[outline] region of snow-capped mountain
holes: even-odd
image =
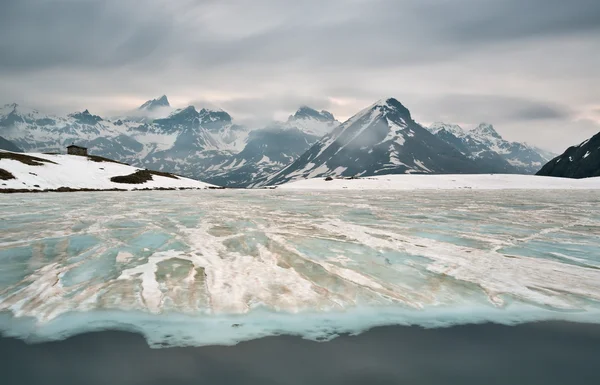
[[[514,142],[508,141],[504,139],[497,133],[491,124],[482,123],[476,128],[469,132],[470,136],[480,141],[493,151],[499,154],[522,173],[533,174],[549,159],[539,153],[535,148],[524,143]]]
[[[245,130],[242,126],[216,124],[213,130],[220,138],[220,148],[240,149],[240,146],[230,146],[243,140],[243,147],[241,151],[229,158],[224,158],[222,162],[212,166],[204,172],[212,183],[230,187],[253,187],[262,184],[269,176],[285,167],[294,161],[314,144],[324,133],[328,133],[339,124],[330,112],[323,111],[319,112],[309,107],[303,106],[285,122],[273,122],[264,128],[251,131]],[[227,121],[228,115],[217,114],[215,121]],[[231,141],[226,134],[233,131],[236,135],[237,141]],[[210,124],[203,125],[210,128]]]
[[[64,151],[65,146],[75,142],[95,148],[97,152],[107,156],[118,155],[119,160],[127,161],[133,157],[142,147],[126,134],[128,128],[103,119],[96,115],[91,114],[88,110],[71,114],[65,117],[61,117],[44,114],[36,110],[22,107],[16,104],[9,104],[0,108],[0,134],[26,152],[59,152]]]
[[[534,174],[549,158],[548,153],[523,143],[506,141],[490,124],[482,123],[473,130],[469,131],[463,129],[457,125],[437,122],[431,125],[428,130],[441,139],[453,146],[466,156],[477,161],[481,168],[481,172],[498,173],[513,173]]]
[[[414,121],[408,109],[395,99],[389,98],[378,102],[360,112],[339,126],[332,132],[321,139],[296,161],[276,174],[267,179],[266,184],[279,184],[297,179],[327,176],[357,176],[410,173],[477,173],[479,169],[476,163],[462,154],[455,148],[435,136]]]
[[[317,141],[318,137],[310,135],[294,127],[283,125],[274,124],[266,128],[250,132],[246,146],[241,152],[208,170],[211,176],[211,183],[232,187],[254,187],[261,184],[271,175],[293,162]]]
[[[204,108],[199,111],[199,117],[201,125],[211,134],[216,142],[216,146],[220,149],[237,153],[244,149],[250,131],[247,127],[233,123],[232,117],[226,112],[220,109],[214,110]]]
[[[433,124],[428,128],[430,132],[447,143],[453,146],[464,155],[476,161],[480,165],[481,172],[492,173],[519,173],[519,170],[511,164],[499,154],[488,147],[484,142],[470,135],[458,125],[452,124],[447,124],[438,122]]]
[[[292,162],[320,138],[305,132],[306,125],[299,129],[300,123],[311,123],[311,129],[326,130],[336,120],[325,113],[319,113],[320,119],[302,115],[302,111],[316,111],[308,108],[300,109],[296,115],[299,119],[283,123],[274,123],[266,128],[252,131],[244,126],[236,124],[226,111],[203,108],[199,111],[193,106],[175,110],[165,117],[156,119],[141,119],[133,118],[105,119],[86,110],[61,117],[48,115],[16,105],[8,105],[0,108],[0,134],[28,152],[63,152],[66,146],[73,143],[90,148],[91,153],[104,156],[134,165],[175,173],[228,186],[245,187],[255,184]]]
[[[532,147],[505,141],[489,125],[467,133],[458,126],[440,125],[430,127],[432,134],[413,121],[407,109],[394,99],[381,101],[359,113],[342,125],[328,112],[303,106],[285,122],[275,122],[263,129],[253,130],[236,123],[227,111],[190,106],[172,111],[166,96],[145,103],[145,107],[161,113],[162,117],[155,117],[106,119],[87,110],[63,116],[54,116],[13,104],[0,107],[0,136],[27,152],[63,152],[66,146],[73,143],[88,147],[92,153],[137,166],[175,173],[225,186],[250,187],[302,177],[329,175],[347,176],[398,173],[482,173],[518,172],[515,165],[539,162],[539,155]]]
[[[574,178],[583,178],[600,176],[600,133],[599,133],[577,146],[570,147],[562,154],[548,162],[536,175]]]
[[[323,110],[320,112],[307,106],[303,106],[299,108],[297,112],[289,117],[287,121],[287,125],[298,129],[309,135],[315,136],[320,138],[332,132],[334,128],[340,124],[330,112]]]
[[[162,96],[156,99],[153,99],[146,102],[139,107],[138,110],[147,111],[152,111],[157,109],[166,107],[170,107],[170,104],[166,95],[162,95]]]

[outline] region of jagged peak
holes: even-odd
[[[199,112],[200,117],[203,122],[209,122],[207,123],[219,121],[231,122],[232,118],[227,112],[219,108],[214,109],[210,108],[202,108]]]
[[[291,121],[308,118],[326,122],[334,122],[335,118],[332,113],[328,112],[329,111],[323,110],[319,111],[306,105],[302,105],[295,113],[288,118],[288,121]]]
[[[438,121],[431,124],[427,129],[434,134],[436,134],[444,130],[449,132],[456,136],[461,136],[466,134],[465,130],[459,125],[441,122]]]
[[[184,108],[178,109],[172,112],[169,116],[170,118],[173,117],[184,115],[192,114],[192,113],[197,115],[199,113],[193,105],[190,105]]]
[[[85,111],[80,112],[76,112],[68,115],[70,117],[80,122],[81,123],[93,125],[103,120],[100,116],[91,114],[88,109],[83,110]]]
[[[164,107],[170,107],[170,104],[166,95],[163,95],[158,98],[150,100],[149,100],[143,104],[137,109],[139,110],[153,110],[157,108]]]
[[[494,128],[492,124],[487,124],[489,123],[482,122],[471,132],[474,134],[480,136],[490,136],[494,137],[498,139],[502,139],[502,138]]]
[[[391,112],[395,112],[403,115],[407,115],[410,119],[410,111],[401,103],[396,99],[391,97],[389,98],[385,98],[379,100],[371,106],[371,109],[381,109],[384,114]]]

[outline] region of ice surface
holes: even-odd
[[[0,329],[6,334],[33,340],[55,339],[78,333],[108,328],[142,332],[153,346],[227,344],[262,336],[286,333],[313,339],[330,339],[343,332],[356,333],[377,325],[416,324],[431,327],[486,321],[512,323],[548,319],[600,322],[600,197],[596,191],[334,191],[322,192],[276,190],[250,191],[197,191],[70,194],[68,200],[59,194],[20,194],[0,197]]]
[[[279,189],[306,190],[338,190],[342,189],[359,190],[440,190],[463,189],[492,190],[561,190],[584,189],[600,189],[600,177],[578,179],[551,177],[531,175],[501,174],[476,174],[470,175],[466,174],[410,175],[396,175],[373,176],[351,179],[335,179],[331,181],[327,181],[323,178],[302,179],[286,183],[277,187]],[[398,158],[391,155],[390,163],[398,165]],[[415,160],[415,164],[422,168],[426,168],[424,164]]]

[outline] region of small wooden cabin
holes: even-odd
[[[67,146],[67,153],[70,155],[74,155],[87,156],[88,154],[88,149],[85,147],[83,147],[72,144],[72,145]]]

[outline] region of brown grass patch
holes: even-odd
[[[0,168],[0,180],[5,180],[16,179],[13,174],[6,170]]]
[[[19,161],[27,165],[34,166],[41,166],[45,163],[49,163],[56,164],[55,162],[45,159],[32,156],[19,153],[7,152],[0,152],[0,159],[10,159]]]
[[[97,162],[107,162],[120,164],[127,165],[129,164],[123,163],[118,161],[103,157],[95,155],[87,155],[87,157],[90,161]]]
[[[174,174],[173,174],[165,172],[149,170],[145,170],[147,171],[154,175],[166,177],[174,179],[180,179]]]
[[[172,174],[163,172],[148,170],[137,170],[135,173],[127,175],[121,176],[116,176],[111,178],[111,181],[116,183],[135,184],[142,184],[148,181],[153,180],[152,175],[162,176],[174,179],[179,179],[178,177]]]

